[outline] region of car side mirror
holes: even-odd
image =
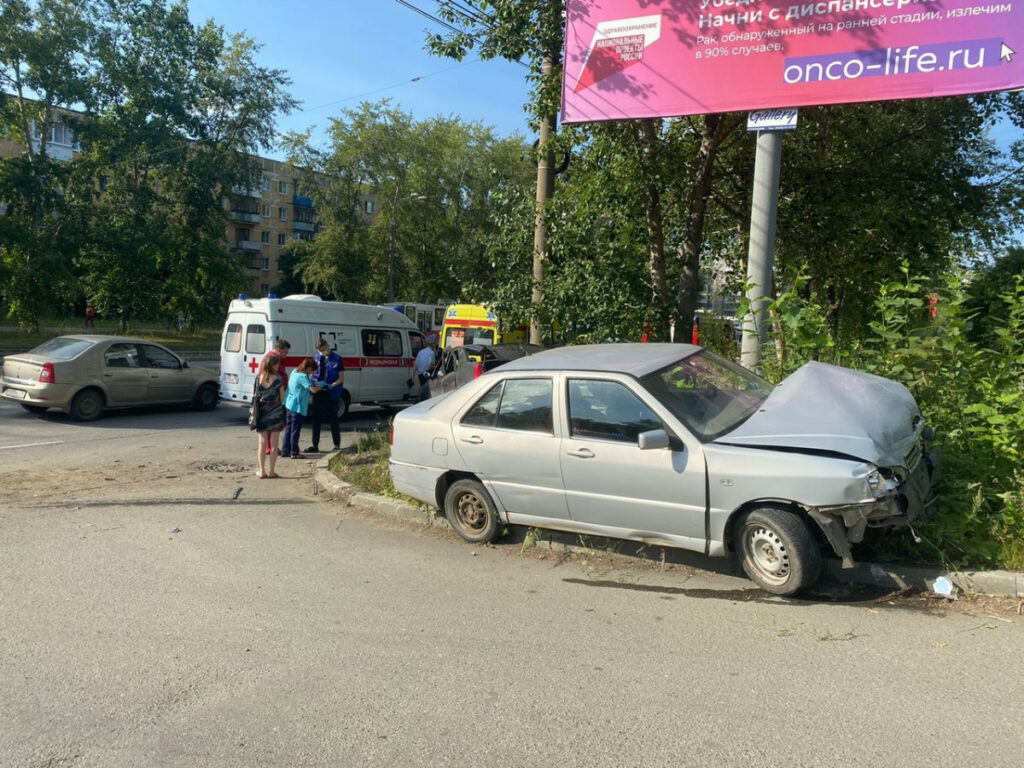
[[[643,432],[638,435],[638,445],[641,450],[645,450],[664,449],[669,447],[670,443],[670,439],[668,433],[663,429],[657,429]]]
[[[182,360],[179,366],[183,369],[187,369],[190,367],[188,361]]]

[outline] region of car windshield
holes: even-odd
[[[640,379],[643,386],[689,428],[701,441],[710,441],[736,428],[760,407],[772,390],[772,385],[752,372],[712,352],[702,350]]]
[[[92,346],[94,342],[90,340],[65,337],[56,337],[30,350],[30,354],[35,354],[49,357],[58,360],[71,360]]]

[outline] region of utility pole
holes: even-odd
[[[748,313],[743,319],[741,353],[741,364],[748,369],[757,369],[760,363],[760,352],[767,340],[767,307],[771,291],[781,158],[782,134],[776,131],[759,131],[757,136],[747,272],[748,289],[746,295],[749,305]]]
[[[530,343],[540,345],[542,340],[541,330],[538,317],[543,301],[543,293],[544,261],[548,256],[546,217],[545,207],[547,202],[553,197],[555,172],[553,151],[549,142],[555,131],[555,116],[547,115],[541,121],[539,130],[536,197],[535,234],[534,240],[531,303],[532,308],[530,324]],[[553,60],[550,55],[543,60],[542,71],[544,81],[550,78],[553,68]]]

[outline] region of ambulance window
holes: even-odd
[[[226,330],[224,342],[224,350],[228,352],[238,352],[241,350],[242,328],[241,324],[237,323],[229,323]]]
[[[423,334],[411,332],[409,335],[411,347],[411,356],[414,357],[425,347]]]
[[[266,333],[264,325],[247,325],[246,333],[245,352],[251,354],[262,354],[266,352]]]
[[[368,357],[402,357],[402,344],[400,332],[389,330],[362,330],[363,354]]]

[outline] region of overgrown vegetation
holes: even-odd
[[[368,492],[394,498],[406,498],[397,492],[392,484],[388,467],[388,459],[390,455],[389,432],[387,428],[360,434],[355,446],[351,449],[339,453],[330,460],[330,468],[339,478]]]

